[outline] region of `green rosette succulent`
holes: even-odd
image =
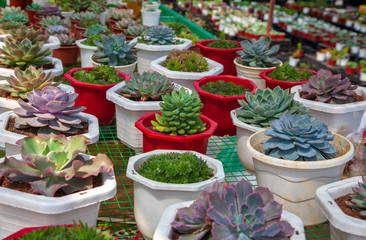
[[[187,50],[181,50],[173,49],[169,54],[164,62],[163,66],[170,70],[174,71],[189,72],[204,72],[208,70],[208,63],[206,59],[200,54],[193,51]]]
[[[125,32],[125,35],[135,37],[137,37],[145,33],[145,31],[149,28],[145,26],[140,24],[135,24],[131,23],[124,32]],[[120,27],[119,24],[119,23],[123,21],[120,21],[116,23],[116,27]]]
[[[353,189],[353,194],[351,195],[352,199],[348,205],[352,208],[356,209],[357,210],[361,210],[361,213],[360,213],[362,217],[366,217],[366,178],[364,175],[362,178],[362,182],[359,182],[357,187]]]
[[[156,45],[170,45],[175,43],[176,41],[176,36],[171,28],[170,28],[166,26],[157,25],[159,26],[155,26],[151,27],[143,37],[143,39],[147,44]]]
[[[27,38],[28,39],[33,43],[31,44],[36,44],[37,42],[42,41],[45,43],[46,43],[50,36],[49,34],[45,33],[40,29],[36,30],[32,28],[28,28],[25,26],[23,26],[18,29],[12,29],[9,31],[10,35],[10,36],[7,37],[6,40],[12,42],[12,43],[19,42]]]

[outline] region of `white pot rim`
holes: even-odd
[[[263,71],[275,68],[277,66],[264,68],[254,67],[246,66],[241,64],[237,62],[237,59],[240,57],[238,57],[234,59],[234,64],[238,67],[249,69],[253,70],[262,71]],[[281,64],[278,66],[282,66],[283,62],[282,64],[282,60],[281,62],[280,60]]]
[[[237,127],[247,129],[253,132],[258,132],[266,129],[264,128],[256,127],[245,123],[239,120],[236,115],[236,109],[235,109],[230,112],[231,119],[232,117],[233,124]]]
[[[83,42],[87,39],[82,39],[75,41],[76,45],[80,48],[91,50],[93,50],[93,51],[97,49],[97,47],[95,46],[91,46],[83,44]]]
[[[191,45],[192,47],[192,41],[188,39],[182,38],[175,38],[178,40],[183,41],[183,43],[175,45],[148,45],[144,43],[137,43],[137,39],[138,41],[138,38],[135,38],[129,42],[132,44],[132,43],[136,43],[138,44],[136,44],[134,48],[142,50],[151,51],[170,51],[174,49],[182,50],[183,49],[188,49]]]
[[[116,68],[117,68],[117,70],[119,69],[128,68],[133,66],[137,64],[137,59],[135,62],[127,65],[119,66],[110,66]],[[104,65],[96,62],[92,59],[94,55],[94,54],[90,56],[90,60],[94,66],[95,65],[97,66]]]
[[[141,13],[142,13],[150,15],[155,15],[156,13],[156,15],[161,13],[161,10],[160,9],[156,9],[153,11],[149,11],[143,8],[141,9]]]

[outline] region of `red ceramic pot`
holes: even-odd
[[[99,124],[104,125],[108,125],[112,122],[115,117],[115,104],[106,99],[106,91],[112,87],[117,84],[97,84],[85,83],[77,80],[73,78],[74,73],[80,70],[87,70],[91,71],[94,67],[90,67],[86,68],[75,68],[65,73],[64,77],[69,81],[71,85],[79,95],[75,102],[75,107],[80,106],[85,106],[86,108],[85,112],[93,115],[98,118]],[[117,70],[120,76],[121,76],[126,80],[130,79],[130,77],[122,72]]]
[[[240,47],[236,48],[232,49],[219,49],[215,48],[207,47],[207,45],[215,41],[217,41],[217,39],[212,39],[210,40],[203,40],[195,44],[200,48],[200,50],[202,55],[217,62],[218,62],[223,65],[224,69],[223,72],[219,75],[232,75],[236,76],[236,68],[234,63],[234,59],[238,56],[237,51],[239,51],[243,49]],[[240,42],[235,41],[231,41],[231,42],[235,42],[240,46]]]
[[[68,67],[76,64],[77,63],[78,51],[79,49],[77,45],[72,45],[74,46],[61,46],[60,48],[56,49],[53,50],[53,57],[57,58],[61,60],[64,67]]]
[[[355,73],[355,69],[354,68],[346,67],[345,72],[347,73],[345,74],[350,74],[351,75]]]
[[[235,109],[240,107],[240,104],[238,102],[239,99],[246,100],[245,95],[233,96],[223,96],[214,94],[204,91],[201,87],[205,84],[209,82],[217,82],[218,80],[222,80],[226,82],[232,82],[236,85],[241,85],[248,89],[253,95],[257,87],[252,81],[234,76],[225,75],[221,76],[208,76],[194,82],[193,84],[199,95],[202,102],[204,106],[201,110],[203,115],[204,115],[215,121],[218,125],[213,135],[220,136],[229,135],[231,136],[236,135],[236,128],[233,124],[232,120],[230,116],[230,112]]]
[[[174,136],[166,134],[159,133],[149,129],[152,125],[151,122],[152,120],[156,121],[155,114],[162,114],[159,112],[154,112],[145,114],[135,123],[136,128],[138,128],[143,134],[143,152],[146,152],[158,149],[181,150],[187,150],[196,151],[203,154],[206,154],[209,139],[217,127],[217,123],[205,116],[201,114],[200,118],[206,125],[206,131],[196,134],[192,135],[178,136]]]
[[[37,14],[36,15],[35,13],[34,18],[35,23],[33,24],[36,24],[43,18]]]

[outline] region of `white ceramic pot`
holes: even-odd
[[[295,214],[301,218],[305,226],[315,225],[326,221],[326,217],[324,216],[315,200],[315,192],[318,187],[340,180],[342,176],[345,165],[354,156],[354,148],[351,142],[346,138],[335,133],[335,140],[331,142],[337,150],[338,157],[331,159],[320,161],[292,161],[271,157],[263,153],[263,144],[260,143],[269,137],[265,135],[263,130],[250,136],[247,143],[247,148],[253,159],[256,175],[257,182],[259,186],[267,187],[273,192],[275,200],[283,204],[284,209]]]
[[[366,108],[366,100],[358,102],[345,104],[333,104],[323,103],[315,101],[304,99],[300,97],[301,86],[295,86],[291,88],[291,93],[295,93],[294,100],[301,102],[304,106],[309,108],[309,114],[313,116],[315,120],[323,123],[327,125],[330,131],[337,132],[344,132],[353,131],[357,129],[360,124],[361,120]],[[366,98],[366,87],[359,86],[356,92],[360,95]]]
[[[168,240],[172,239],[172,229],[170,223],[174,221],[177,215],[177,210],[181,208],[189,207],[194,201],[188,201],[184,202],[178,203],[168,206],[162,216],[160,220],[157,228],[154,234],[153,240]],[[294,229],[295,227],[295,232],[293,236],[291,236],[290,240],[305,240],[305,232],[303,224],[299,217],[287,211],[283,211],[281,216],[281,220],[289,222]]]
[[[341,42],[337,42],[336,45],[336,50],[338,51],[342,51],[345,46],[345,44]]]
[[[46,74],[50,72],[51,72],[51,76],[61,76],[63,73],[63,66],[61,60],[56,58],[50,57],[45,57],[44,60],[49,60],[54,64],[54,68],[50,69],[45,69],[44,71]],[[1,68],[0,69],[0,79],[2,80],[6,79],[10,79],[10,76],[15,74],[13,69]]]
[[[236,116],[235,110],[234,110],[230,112],[230,115],[234,125],[236,126],[237,144],[237,152],[240,163],[243,165],[245,171],[254,174],[255,171],[254,166],[253,160],[249,152],[248,153],[247,144],[248,138],[253,134],[260,131],[264,130],[264,128],[263,128],[252,126],[243,122],[239,120]]]
[[[360,75],[360,81],[365,82],[366,82],[366,73],[361,72]]]
[[[266,87],[266,83],[264,79],[259,76],[260,73],[266,70],[270,69],[274,69],[276,67],[263,68],[251,67],[240,64],[237,61],[238,57],[234,59],[234,63],[236,66],[237,76],[239,77],[253,81],[257,86],[258,88],[265,89]],[[282,66],[282,61],[281,64]]]
[[[298,58],[293,58],[291,55],[289,58],[289,64],[294,67],[298,66],[297,65],[300,61],[300,59]]]
[[[106,98],[111,102],[115,103],[116,111],[116,115],[117,137],[124,143],[129,147],[137,151],[142,151],[143,143],[143,136],[142,132],[135,127],[135,122],[140,119],[143,115],[147,113],[160,111],[161,109],[160,105],[161,101],[146,101],[144,102],[131,100],[120,95],[120,89],[126,85],[124,80],[108,90],[106,94]],[[175,90],[178,91],[182,87],[175,83]],[[186,89],[190,92],[193,92],[189,89]]]
[[[208,64],[208,71],[202,72],[186,72],[172,71],[162,66],[163,63],[167,57],[168,56],[164,56],[164,57],[159,58],[151,62],[151,69],[165,76],[170,80],[174,82],[192,90],[192,91],[196,91],[196,90],[193,85],[193,82],[207,76],[214,76],[218,75],[223,72],[223,65],[208,58],[204,57],[207,60]]]
[[[46,43],[43,45],[42,50],[46,49],[50,49],[52,50],[60,48],[60,43],[59,39],[55,36],[50,36]],[[6,45],[5,44],[4,42],[6,35],[4,35],[0,37],[0,48],[1,48]],[[52,56],[53,52],[49,55]]]
[[[81,62],[81,67],[83,68],[87,67],[91,67],[93,66],[91,61],[90,59],[91,57],[97,49],[97,47],[95,46],[89,46],[82,43],[86,40],[84,39],[80,39],[82,40],[78,40],[75,42],[77,46],[78,46],[80,50]]]
[[[0,149],[4,150],[5,148],[5,152],[6,156],[18,154],[22,151],[21,150],[20,146],[15,142],[27,136],[16,133],[8,131],[6,129],[8,123],[9,117],[13,117],[16,116],[12,111],[8,111],[0,114]],[[98,120],[95,116],[85,113],[79,113],[74,116],[80,116],[81,119],[88,122],[88,132],[81,135],[85,136],[91,140],[91,144],[97,142],[99,138],[99,125]]]
[[[339,197],[344,196],[348,194],[353,193],[353,188],[358,187],[358,183],[362,181],[362,177],[359,176],[328,184],[321,187],[317,189],[316,194],[316,199],[321,209],[329,221],[330,223],[330,232],[332,240],[366,240],[366,220],[358,219],[345,214],[335,201]]]
[[[105,25],[107,16],[107,12],[109,12],[107,10],[99,14],[98,18],[102,24],[103,25]]]
[[[71,25],[70,17],[74,14],[74,11],[70,11],[72,12],[61,12],[61,15],[65,18],[64,21],[66,25],[70,27]]]
[[[111,66],[113,67],[117,70],[118,70],[128,75],[128,76],[132,77],[133,74],[137,63],[137,61],[133,63],[128,65],[122,66]],[[96,62],[91,58],[93,58],[93,54],[90,58],[91,64],[92,62],[92,67],[96,67],[101,65],[103,65]]]
[[[137,59],[138,72],[141,74],[146,71],[150,70],[150,62],[158,58],[168,55],[171,50],[176,49],[180,50],[187,49],[192,46],[192,41],[188,39],[180,38],[176,38],[184,43],[180,44],[174,45],[149,45],[142,43],[136,43],[135,48],[140,50],[137,53],[138,61]],[[137,42],[137,38],[131,40],[131,44]]]
[[[348,58],[342,58],[344,59],[340,59],[336,61],[336,65],[338,66],[345,67],[347,63],[349,60]]]
[[[86,190],[61,197],[49,197],[22,192],[11,189],[0,187],[0,238],[2,239],[24,228],[30,227],[54,225],[71,224],[75,221],[78,222],[80,221],[89,226],[95,226],[98,215],[100,203],[113,197],[116,193],[117,186],[114,173],[109,176],[105,173],[102,173],[102,185],[92,189]],[[85,157],[89,158],[92,156],[84,155]],[[19,158],[20,154],[13,157]],[[0,161],[3,161],[3,157]]]
[[[208,166],[214,170],[214,176],[211,178],[202,182],[187,184],[175,184],[163,183],[150,180],[140,175],[137,171],[138,167],[151,156],[171,152],[177,152],[182,153],[188,151],[166,150],[155,150],[132,157],[129,160],[126,175],[134,181],[134,212],[135,218],[138,228],[144,236],[146,238],[152,238],[161,216],[167,206],[175,203],[197,199],[199,193],[206,189],[210,189],[216,181],[223,182],[225,177],[223,167],[221,162],[205,155],[193,151],[189,151],[206,161]]]
[[[351,53],[354,54],[358,54],[360,50],[360,46],[351,46]]]
[[[157,9],[156,9],[153,11],[149,11],[145,9],[142,9],[141,12],[142,17],[142,21],[143,25],[151,27],[151,26],[155,26],[159,25],[160,13],[161,15],[161,10]]]
[[[318,61],[322,61],[320,62],[325,61],[325,53],[320,52],[316,52],[316,60]]]

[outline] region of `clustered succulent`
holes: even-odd
[[[127,28],[124,32],[126,36],[138,37],[139,36],[143,35],[148,28],[147,26],[139,24],[132,24],[127,27]],[[120,26],[117,24],[120,22],[116,23],[116,27]]]
[[[253,188],[249,182],[242,178],[235,184],[216,182],[213,186],[211,191],[203,191],[195,202],[189,207],[178,209],[178,218],[171,223],[172,228],[180,235],[180,239],[213,239],[217,240],[226,239],[252,239],[256,240],[269,239],[289,239],[294,233],[294,228],[286,221],[281,221],[282,205],[275,201],[273,195],[267,188],[261,187]]]
[[[155,114],[156,121],[151,121],[152,124],[158,132],[170,133],[170,135],[190,135],[202,132],[206,130],[206,124],[199,117],[201,114],[200,110],[203,106],[199,98],[197,98],[196,93],[191,93],[191,94],[182,87],[179,92],[173,91],[172,92],[162,96],[163,102],[160,103],[161,111],[162,114]]]
[[[362,182],[359,182],[357,187],[353,189],[353,194],[351,195],[352,199],[349,204],[350,207],[358,210],[362,210],[360,214],[361,214],[361,216],[366,218],[366,178],[364,175],[362,178]]]
[[[259,40],[251,39],[251,42],[247,40],[241,41],[241,46],[243,49],[242,51],[238,51],[239,57],[237,58],[240,64],[242,64],[246,66],[264,68],[269,67],[278,66],[282,63],[277,59],[269,57],[279,51],[279,45],[275,45],[270,48],[271,40],[269,36],[266,37],[261,37]]]
[[[43,18],[39,21],[38,25],[39,24],[40,26],[47,27],[53,25],[65,25],[64,21],[60,18],[62,17],[56,16],[47,16]]]
[[[352,85],[348,77],[342,78],[340,74],[333,75],[331,71],[324,69],[320,69],[316,75],[311,76],[308,83],[301,85],[302,91],[301,97],[305,99],[318,101],[320,102],[334,104],[341,104],[350,103],[354,102],[357,95],[355,91],[358,86],[356,85]]]
[[[112,14],[111,18],[115,20],[131,19],[131,21],[133,17],[134,18],[133,10],[132,12],[131,9],[119,9],[115,8],[112,12]]]
[[[52,35],[59,34],[65,34],[69,33],[69,29],[63,25],[51,25],[46,28],[46,32]]]
[[[279,87],[277,87],[272,90],[268,88],[264,90],[259,88],[258,87],[253,95],[249,92],[245,93],[247,102],[243,100],[238,100],[241,107],[235,110],[237,118],[241,121],[247,124],[257,127],[265,128],[269,128],[271,123],[275,120],[279,119],[282,115],[287,114],[302,114],[306,113],[308,109],[298,102],[294,100],[294,93],[290,94],[288,89],[284,90]]]
[[[61,45],[64,46],[70,46],[75,45],[75,41],[76,39],[74,34],[72,33],[70,34],[55,34],[55,35],[59,40]]]
[[[170,81],[164,76],[160,75],[156,72],[143,72],[143,74],[135,73],[131,79],[125,81],[125,86],[121,88],[120,93],[123,96],[127,98],[132,98],[137,99],[141,101],[153,100],[154,101],[161,99],[162,96],[168,93],[171,93],[174,89],[174,84]]]
[[[94,13],[90,11],[86,11],[84,12],[77,12],[72,15],[74,16],[71,16],[71,20],[72,19],[76,21],[82,21],[88,19],[96,19],[97,17],[98,16]]]
[[[1,29],[6,30],[15,29],[20,28],[20,27],[29,23],[28,17],[24,14],[16,12],[10,12],[2,16],[2,18],[0,18]]]
[[[333,134],[329,131],[327,126],[320,122],[315,121],[310,114],[300,115],[290,115],[286,114],[271,123],[271,128],[265,131],[265,135],[266,135],[271,137],[263,141],[262,140],[264,153],[272,157],[296,161],[317,161],[329,159],[336,157],[336,148],[329,142],[335,139],[334,138]]]
[[[93,25],[97,24],[101,24],[100,20],[98,19],[84,19],[78,26],[82,28],[87,28]]]
[[[89,26],[85,32],[83,34],[87,36],[94,36],[100,34],[108,34],[110,33],[109,29],[105,26],[101,24],[94,24],[90,26]]]
[[[206,46],[208,47],[222,49],[232,49],[241,47],[237,44],[237,43],[233,41],[221,40],[216,40]]]
[[[76,80],[88,83],[97,84],[115,84],[120,82],[124,80],[124,78],[118,74],[118,72],[112,67],[108,65],[100,65],[100,66],[93,68],[91,71],[87,70],[80,70],[76,72],[73,76]]]
[[[31,92],[26,93],[26,96],[29,103],[27,103],[21,99],[18,100],[20,107],[12,110],[17,116],[15,119],[15,128],[22,129],[32,127],[39,128],[38,135],[47,136],[53,134],[57,135],[61,133],[76,134],[78,128],[84,128],[81,124],[82,120],[77,116],[74,115],[81,112],[87,108],[83,107],[72,107],[78,95],[75,93],[70,93],[53,86],[47,86],[40,91],[36,89]]]
[[[175,49],[170,52],[170,53],[166,59],[163,64],[163,66],[170,70],[174,71],[191,72],[203,72],[208,70],[208,63],[206,59],[200,54],[193,51],[187,50],[179,50]]]
[[[201,89],[207,92],[218,95],[225,96],[234,96],[245,95],[249,90],[242,85],[233,83],[234,82],[226,82],[223,80],[219,80],[216,82],[212,81],[205,84],[201,86]]]
[[[110,159],[104,154],[99,154],[95,157],[87,161],[78,154],[86,152],[86,144],[91,141],[84,136],[80,135],[67,138],[63,135],[54,137],[50,137],[46,139],[39,136],[27,137],[16,142],[21,145],[21,159],[10,157],[5,157],[4,161],[0,164],[0,177],[7,176],[12,181],[29,183],[34,193],[39,193],[46,196],[53,197],[58,190],[61,190],[67,194],[87,189],[91,189],[93,186],[92,176],[96,176],[100,173],[104,172],[110,175],[113,171],[113,165]]]
[[[281,66],[278,66],[267,76],[273,79],[284,81],[295,82],[299,82],[306,81],[314,74],[309,71],[305,70],[300,70],[296,67],[291,66],[287,61],[286,63]]]
[[[10,6],[5,6],[4,8],[0,8],[0,16],[4,16],[8,14],[9,13],[20,13],[25,15],[26,14],[20,7]]]
[[[175,35],[173,30],[170,28],[166,26],[158,25],[159,26],[154,26],[149,29],[143,37],[143,41],[148,44],[155,45],[169,45],[177,43],[176,39],[176,35]]]
[[[19,42],[27,38],[28,39],[34,44],[40,41],[44,42],[45,44],[48,40],[50,35],[46,33],[42,33],[44,32],[40,29],[36,30],[33,28],[28,28],[25,26],[23,26],[18,29],[11,29],[9,32],[10,36],[7,37],[6,40],[12,42],[12,43]]]
[[[43,16],[41,17],[50,16],[61,16],[61,8],[60,8],[55,4],[44,4],[41,6],[41,10],[37,11],[38,15]]]
[[[137,24],[135,20],[129,18],[126,18],[122,19],[115,23],[115,27],[121,29],[127,29],[129,26]]]
[[[89,8],[88,6],[88,10],[93,12],[99,14],[106,10],[108,5],[107,0],[99,0],[97,1],[93,1],[91,2]]]
[[[177,22],[166,22],[166,25],[174,31],[174,33],[178,35],[182,33],[188,33],[189,31],[189,29],[185,24]]]
[[[94,42],[94,41],[101,42],[103,41],[101,36],[103,35],[101,34],[96,34],[98,35],[94,35],[90,36],[84,40],[83,39],[83,44],[87,45],[88,46],[96,46]]]
[[[53,83],[54,77],[51,77],[51,71],[46,75],[42,68],[36,69],[35,67],[31,66],[23,71],[19,69],[14,69],[14,75],[10,76],[10,79],[5,79],[10,85],[1,85],[0,88],[1,89],[7,92],[10,92],[12,97],[18,98],[22,98],[24,100],[28,99],[25,94],[36,89],[40,90],[47,86],[54,85],[52,86],[56,86],[60,83]]]

